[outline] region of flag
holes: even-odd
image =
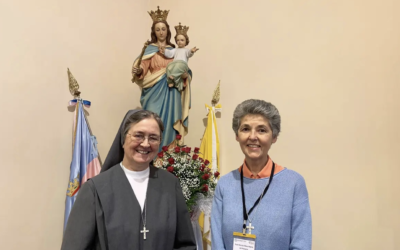
[[[208,167],[214,172],[219,171],[220,167],[219,146],[219,139],[216,121],[215,113],[221,110],[221,105],[219,104],[214,107],[206,106],[208,113],[208,117],[207,126],[201,142],[200,151],[203,155],[203,159],[207,159],[211,162]],[[210,217],[205,215],[202,213],[199,218],[200,227],[203,233],[203,246],[204,250],[211,250],[210,220]]]
[[[73,138],[73,150],[72,161],[70,167],[70,174],[68,186],[66,194],[64,225],[64,229],[66,227],[69,215],[78,193],[81,186],[89,179],[100,173],[101,167],[98,154],[96,137],[92,135],[84,113],[83,105],[89,107],[91,102],[80,99],[75,99],[70,102],[70,106],[76,105],[75,112]]]

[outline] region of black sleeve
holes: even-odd
[[[85,183],[79,191],[77,198],[72,208],[71,212],[69,216],[62,243],[61,250],[82,250],[91,249],[94,247],[96,234],[95,206],[95,194],[91,179],[89,181]]]
[[[176,203],[177,209],[177,223],[175,241],[174,246],[174,250],[196,250],[196,244],[192,226],[184,197],[180,185],[178,181],[176,181],[176,186],[175,190],[177,198],[176,199],[177,205]]]

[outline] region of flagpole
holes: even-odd
[[[75,116],[75,125],[73,133],[72,148],[72,154],[73,154],[76,135],[76,131],[78,119],[79,105],[79,104],[83,105],[83,100],[80,96],[81,92],[79,90],[79,84],[70,71],[67,67],[67,72],[69,80],[69,89],[72,96],[77,100],[77,104],[75,110],[76,115]],[[84,108],[83,110],[84,118],[88,127],[89,132],[92,137],[94,135],[93,134],[88,120]],[[102,161],[99,152],[98,153],[98,159],[100,163],[100,165],[102,165]]]
[[[98,151],[96,138],[93,134],[86,116],[84,106],[90,106],[90,102],[82,99],[80,96],[79,85],[71,73],[68,68],[69,88],[71,94],[74,98],[70,103],[71,108],[74,104],[75,110],[72,140],[72,157],[70,167],[69,166],[70,172],[66,195],[65,209],[64,214],[64,231],[68,221],[69,215],[76,199],[78,193],[81,187],[86,181],[100,173],[101,169],[101,162]]]
[[[207,117],[207,125],[201,142],[200,149],[203,154],[204,159],[208,159],[210,162],[209,168],[211,166],[213,172],[219,169],[219,139],[215,113],[220,110],[221,107],[219,103],[220,97],[220,80],[217,86],[214,91],[211,102],[212,105],[210,106],[206,104],[206,109],[208,112]],[[202,213],[199,218],[199,224],[202,230],[203,246],[204,250],[211,250],[210,229],[210,217]],[[217,182],[217,177],[214,181]]]

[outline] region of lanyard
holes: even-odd
[[[271,170],[270,179],[268,184],[265,188],[263,192],[260,196],[256,201],[247,214],[246,210],[247,211],[246,207],[245,198],[244,188],[243,181],[243,166],[242,164],[241,179],[241,189],[242,193],[243,211],[243,216],[244,220],[243,224],[243,228],[245,231],[247,222],[249,216],[253,210],[258,204],[267,192],[271,183],[272,183],[274,170],[275,170],[275,164],[273,161],[273,165]]]

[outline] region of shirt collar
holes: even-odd
[[[243,169],[243,176],[247,178],[256,179],[258,179],[270,177],[270,173],[272,166],[273,163],[271,158],[269,156],[266,164],[262,169],[257,175],[255,175],[251,172],[247,166],[245,161],[244,161],[242,166],[239,168],[239,172]]]

